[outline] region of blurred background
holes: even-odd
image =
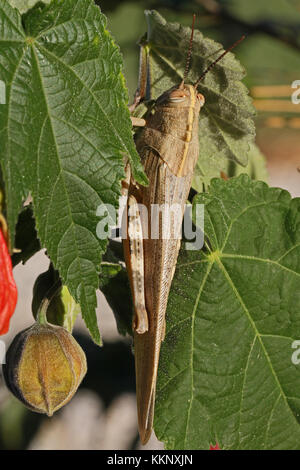
[[[124,59],[125,68],[124,72],[129,90],[130,103],[137,86],[139,49],[137,42],[146,30],[144,9],[156,9],[169,21],[175,21],[187,26],[191,25],[193,12],[197,15],[196,26],[203,34],[220,42],[226,47],[233,43],[243,34],[248,34],[246,39],[234,52],[248,72],[245,80],[257,110],[257,143],[266,158],[269,185],[287,189],[295,197],[300,195],[300,154],[300,105],[292,104],[293,82],[300,79],[300,0],[199,0],[167,0],[159,1],[141,0],[133,1],[103,0],[98,2],[108,19],[108,27],[121,49]],[[138,449],[142,447],[138,438],[136,422],[134,365],[130,339],[121,337],[117,330],[114,317],[103,295],[98,292],[98,319],[105,347],[99,348],[93,344],[82,321],[77,319],[74,335],[87,353],[88,373],[78,392],[70,403],[50,418],[31,412],[11,396],[4,385],[0,371],[0,449]],[[48,269],[48,258],[40,251],[24,265],[18,265],[14,271],[19,291],[19,297],[17,309],[12,319],[10,333],[1,338],[8,344],[19,331],[32,324],[31,305],[33,284],[38,274]],[[163,445],[153,437],[143,449],[162,449]]]

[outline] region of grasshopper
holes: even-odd
[[[150,238],[148,229],[157,223],[151,210],[152,205],[175,204],[181,211],[180,228],[182,220],[184,208],[190,190],[194,169],[199,155],[198,123],[200,110],[205,102],[204,96],[197,91],[198,84],[210,69],[242,40],[244,36],[218,57],[204,72],[194,84],[186,84],[192,47],[195,17],[194,17],[190,42],[183,79],[179,85],[174,86],[162,94],[156,101],[151,113],[145,120],[132,118],[133,125],[143,126],[136,140],[136,145],[149,181],[149,187],[141,186],[128,177],[124,187],[128,194],[128,237],[123,241],[125,260],[129,277],[134,307],[133,331],[136,377],[136,386],[139,434],[143,444],[147,443],[152,432],[157,374],[161,344],[165,336],[166,324],[165,316],[169,292],[175,270],[181,239],[175,233],[166,240],[161,236]],[[143,97],[137,93],[131,109],[132,111]],[[141,205],[147,208],[147,214],[143,221],[140,210]]]

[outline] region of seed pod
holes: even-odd
[[[37,322],[18,334],[9,347],[6,357],[6,362],[3,366],[3,372],[6,383],[11,392],[31,410],[41,413],[45,413],[50,416],[69,401],[75,393],[87,370],[86,358],[84,352],[74,338],[66,329],[46,323],[41,324]]]

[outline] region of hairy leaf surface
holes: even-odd
[[[196,196],[194,203],[205,204],[205,230],[208,249],[196,252],[181,250],[168,304],[166,337],[162,348],[157,395],[155,428],[158,438],[164,441],[168,449],[208,449],[210,443],[218,442],[221,449],[300,449],[300,366],[294,341],[300,338],[300,198],[292,199],[287,191],[268,187],[265,183],[251,181],[248,176],[242,175],[227,181],[213,179],[209,193]]]
[[[137,180],[145,183],[146,179],[133,141],[120,53],[106,28],[106,20],[92,0],[54,0],[47,7],[40,2],[23,16],[5,0],[0,0],[0,78],[6,85],[6,104],[0,106],[0,133],[1,147],[0,160],[5,182],[6,207],[11,239],[13,243],[16,222],[24,200],[31,193],[39,239],[75,300],[80,304],[84,319],[95,341],[99,343],[100,339],[95,313],[99,271],[102,254],[106,247],[106,240],[99,240],[96,235],[97,218],[96,211],[99,204],[110,204],[117,207],[120,190],[120,182],[123,177],[123,155],[131,159],[133,172]]]

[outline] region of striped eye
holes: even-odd
[[[205,101],[205,99],[203,95],[199,93],[197,95],[197,99],[200,103],[200,107],[202,107],[204,105]]]
[[[170,97],[170,101],[173,102],[183,102],[185,99],[185,97]]]
[[[176,89],[171,92],[169,96],[169,101],[172,102],[176,103],[177,102],[182,102],[185,100],[186,96],[184,90]]]

